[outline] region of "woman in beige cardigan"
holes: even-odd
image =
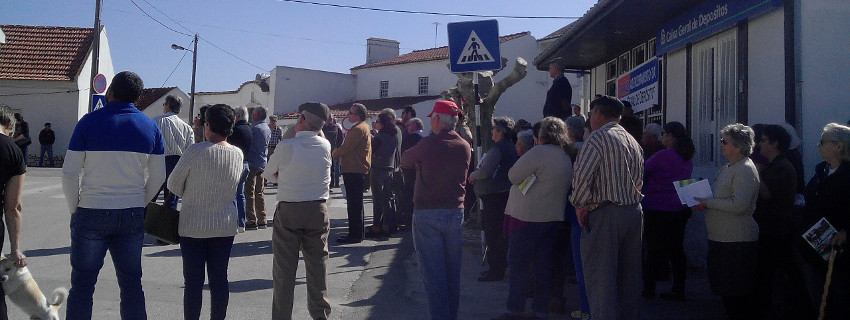
[[[701,203],[693,208],[697,210],[704,210],[709,243],[707,258],[708,276],[712,292],[722,297],[729,319],[752,319],[756,317],[753,313],[751,296],[755,286],[758,246],[759,228],[753,217],[760,184],[760,178],[755,165],[749,158],[754,145],[754,131],[748,126],[736,123],[724,127],[721,131],[722,139],[720,140],[722,153],[729,161],[717,174],[714,185],[714,199],[696,199]]]
[[[556,117],[547,117],[541,121],[539,130],[535,138],[536,146],[522,155],[507,174],[512,185],[506,210],[505,229],[509,236],[508,261],[510,276],[507,312],[496,319],[523,319],[527,291],[530,284],[529,270],[533,265],[534,293],[532,308],[533,318],[545,319],[548,314],[549,296],[549,285],[551,270],[550,256],[554,239],[554,229],[557,222],[564,221],[564,211],[568,192],[572,178],[572,163],[564,148],[568,143],[565,123]],[[525,193],[518,187],[531,176],[537,178]]]

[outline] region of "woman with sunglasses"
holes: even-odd
[[[754,146],[754,131],[748,126],[736,123],[728,125],[721,130],[721,153],[730,161],[717,172],[712,199],[696,199],[701,203],[693,208],[697,210],[704,210],[709,243],[708,247],[707,262],[709,282],[712,292],[722,297],[728,317],[733,320],[738,319],[754,319],[751,296],[755,287],[758,248],[759,228],[753,217],[760,185],[760,179],[756,166],[749,158]]]

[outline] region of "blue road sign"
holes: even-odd
[[[477,21],[450,23],[447,26],[447,32],[449,40],[450,66],[452,72],[465,72],[501,69],[500,43],[497,20],[484,20],[482,21]]]
[[[102,108],[106,104],[106,100],[104,95],[100,95],[94,94],[96,95],[92,95],[92,111]]]

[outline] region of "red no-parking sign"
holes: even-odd
[[[105,92],[107,87],[107,80],[104,74],[99,74],[93,79],[92,86],[92,87],[97,94],[101,94]]]

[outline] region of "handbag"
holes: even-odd
[[[27,136],[24,137],[24,138],[14,142],[17,144],[20,148],[28,147],[32,142],[31,138]]]
[[[179,244],[180,240],[178,231],[179,221],[179,211],[171,208],[165,205],[158,204],[154,202],[150,202],[146,207],[145,224],[145,233],[157,239],[170,244]],[[164,203],[168,203],[169,198],[175,195],[169,194]]]

